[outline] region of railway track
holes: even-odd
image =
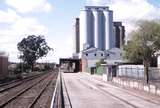
[[[29,81],[28,81],[29,83],[27,84],[22,84],[27,87],[23,87],[15,93],[15,91],[19,86],[18,86],[14,88],[11,89],[16,89],[14,90],[10,90],[9,88],[5,94],[4,92],[0,95],[0,99],[4,101],[1,101],[0,104],[0,108],[29,108],[33,108],[36,103],[41,96],[44,92],[45,91],[46,91],[48,86],[56,82],[53,81],[54,78],[55,80],[57,76],[57,72],[53,73],[49,73],[46,75],[45,75],[41,78],[37,78],[38,80],[33,79],[31,82]],[[13,91],[14,93],[12,93]],[[8,92],[10,93],[7,93]],[[9,95],[10,94],[12,95]]]
[[[43,74],[47,74],[45,73],[41,74],[40,74],[29,77],[25,78],[21,80],[16,80],[12,82],[4,84],[0,86],[0,93],[2,93],[8,90],[18,86],[26,82],[27,81],[37,78],[43,75]]]
[[[36,108],[49,108],[51,104],[52,95],[55,89],[56,83],[56,79],[53,79],[47,87],[46,85],[46,87],[42,94],[40,95],[38,100],[34,103],[33,107]]]
[[[1,82],[0,87],[6,86],[10,84],[12,84],[16,82],[20,81],[20,79],[16,80],[14,80],[6,83],[2,83]]]

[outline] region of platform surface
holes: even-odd
[[[62,77],[64,81],[68,95],[72,108],[160,108],[160,100],[153,96],[154,97],[145,96],[144,93],[141,97],[140,95],[130,91],[124,89],[119,87],[114,86],[109,83],[106,83],[104,82],[91,77],[91,75],[89,75],[81,73],[62,73]],[[66,98],[68,97],[66,96],[65,96]]]

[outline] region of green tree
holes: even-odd
[[[154,54],[160,50],[160,22],[158,21],[148,21],[144,20],[146,21],[140,21],[136,24],[138,25],[136,30],[130,33],[130,35],[129,35],[131,38],[127,45],[124,47],[125,53],[125,58],[129,60],[131,62],[141,63],[141,61],[144,65],[145,77],[148,84],[149,80],[149,71],[148,69],[150,65],[152,59],[157,55]]]
[[[17,44],[17,47],[18,49],[21,53],[22,54],[18,57],[23,60],[23,62],[29,65],[32,70],[33,70],[33,66],[38,59],[44,56],[46,56],[49,51],[53,49],[49,47],[46,42],[44,38],[44,36],[40,36],[30,35],[26,38],[23,38],[22,41]]]
[[[101,61],[96,62],[96,68],[97,68],[102,64],[106,64],[106,61],[105,63],[104,59],[99,60]]]

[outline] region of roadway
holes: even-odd
[[[108,83],[104,82],[92,77],[89,75],[82,73],[62,73],[62,77],[64,85],[65,85],[68,96],[68,100],[70,100],[70,104],[72,108],[160,108],[160,99],[157,97],[151,96],[147,94],[143,94],[132,91],[127,90],[120,87],[115,86],[110,83]]]

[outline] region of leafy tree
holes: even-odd
[[[49,51],[53,49],[49,47],[46,42],[44,38],[44,36],[40,36],[30,35],[26,38],[22,39],[22,41],[17,44],[18,51],[19,50],[22,54],[18,57],[23,60],[24,63],[28,64],[31,68],[33,71],[33,66],[38,59],[44,56],[46,56]]]
[[[160,50],[160,22],[158,21],[148,21],[144,20],[146,21],[140,21],[137,23],[138,27],[136,30],[130,33],[131,38],[127,45],[124,47],[125,53],[125,58],[132,62],[137,62],[141,63],[141,61],[144,65],[145,76],[146,78],[147,84],[149,81],[149,76],[148,69],[150,65],[152,59],[157,55],[154,54]]]

